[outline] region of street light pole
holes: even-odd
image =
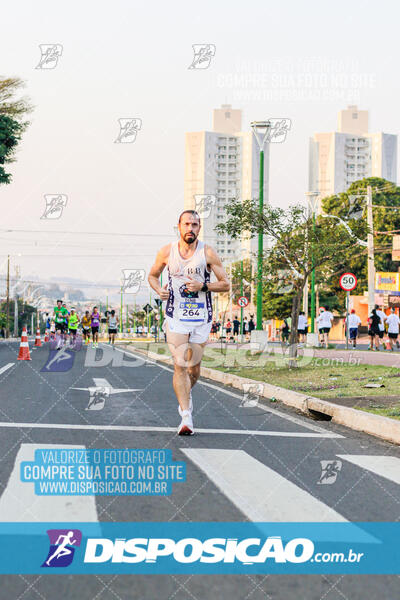
[[[9,295],[10,289],[9,291],[10,283],[9,275],[10,261],[10,255],[8,255],[7,260],[7,290],[6,311],[6,338],[10,337],[9,336]]]
[[[367,217],[368,233],[367,237],[368,257],[368,306],[368,317],[370,314],[375,305],[375,274],[374,251],[373,217],[372,206],[372,188],[369,184],[367,187]]]
[[[271,128],[271,121],[256,121],[251,123],[252,130],[260,150],[259,197],[259,213],[261,218],[263,214],[264,198],[264,148],[269,136]],[[263,283],[262,279],[263,269],[263,237],[264,235],[262,226],[260,225],[258,233],[258,246],[257,269],[257,317],[256,330],[262,330],[262,313],[263,291]]]
[[[123,291],[121,286],[121,290],[120,307],[120,333],[124,332],[123,331]]]
[[[240,296],[243,297],[243,257],[241,260],[241,277]],[[243,307],[241,303],[241,342],[243,345]]]
[[[314,252],[313,242],[311,248],[312,255],[311,259],[312,261],[311,284],[311,308],[310,312],[311,320],[311,333],[315,332],[316,301],[315,284]],[[319,192],[316,191],[312,192],[307,192],[306,197],[308,198],[309,202],[312,212],[312,220],[313,238],[315,238],[316,224],[316,211],[317,199],[319,195]]]
[[[163,317],[162,300],[160,304],[159,317],[159,332],[158,330],[159,336],[159,342],[161,339],[161,334],[163,322]],[[160,275],[160,284],[162,288],[162,272]]]

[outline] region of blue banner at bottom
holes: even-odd
[[[0,573],[5,574],[129,574],[268,574],[400,574],[400,523],[320,523],[166,522],[112,522],[98,523],[0,523]]]

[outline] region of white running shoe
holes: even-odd
[[[184,410],[182,416],[182,420],[178,428],[178,435],[193,435],[194,431],[193,422],[191,414],[189,410]]]
[[[190,389],[189,402],[189,410],[192,415],[193,409],[192,392]],[[178,410],[179,414],[181,417],[183,416],[183,412],[179,404],[178,405]]]

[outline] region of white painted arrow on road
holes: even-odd
[[[130,392],[143,391],[143,389],[131,388],[113,388],[111,384],[104,378],[93,378],[94,385],[87,388],[74,387],[70,389],[85,391],[89,391],[90,396],[88,405],[85,410],[102,410],[105,404],[105,400],[111,395]]]

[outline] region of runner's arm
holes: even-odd
[[[210,246],[206,244],[205,250],[205,254],[207,263],[216,277],[218,281],[207,283],[209,291],[216,292],[225,292],[230,290],[230,285],[229,280],[221,261],[218,255],[214,249]]]
[[[169,297],[169,293],[165,287],[167,286],[161,287],[160,282],[160,276],[167,264],[169,253],[170,248],[170,244],[160,249],[157,255],[154,263],[150,270],[148,277],[148,281],[153,290],[159,295],[162,300],[167,300]]]

